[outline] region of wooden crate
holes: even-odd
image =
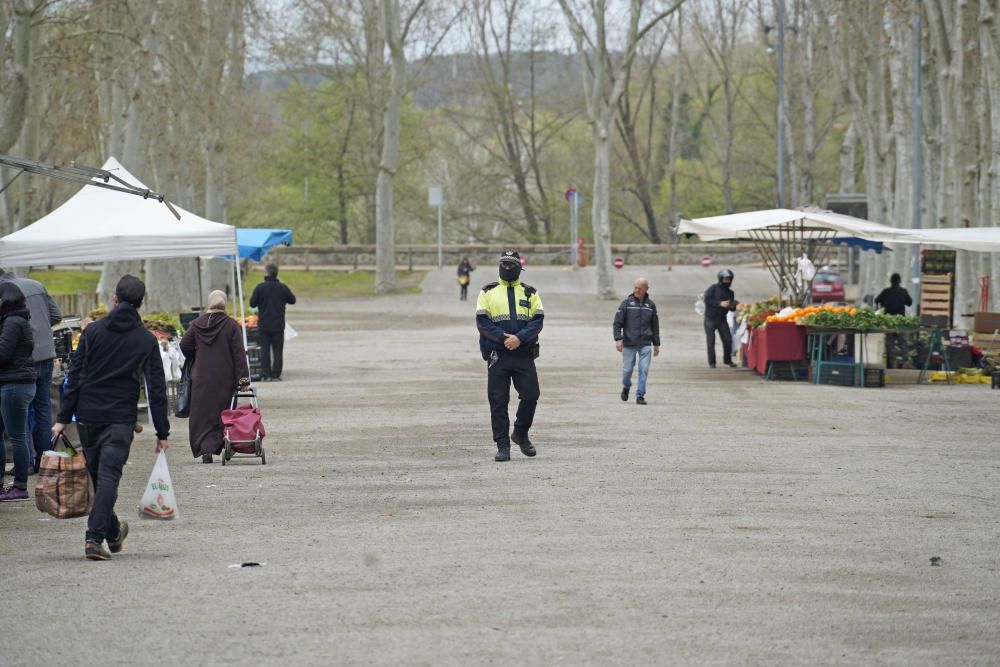
[[[920,311],[922,323],[940,326],[941,318],[945,318],[948,323],[951,319],[952,285],[952,278],[951,274],[936,275],[932,274],[922,274],[921,279],[921,294]]]

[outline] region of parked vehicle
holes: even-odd
[[[839,271],[824,268],[819,270],[812,281],[811,296],[813,302],[840,302],[845,300],[845,295],[844,286]]]

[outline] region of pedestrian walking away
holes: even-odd
[[[13,447],[14,479],[12,486],[0,491],[0,502],[25,501],[29,499],[27,488],[29,465],[30,436],[28,426],[28,408],[34,396],[36,379],[33,357],[33,336],[29,321],[30,316],[24,295],[15,283],[8,281],[0,283],[0,415]],[[0,436],[0,460],[5,463],[6,453]]]
[[[659,318],[656,307],[648,295],[649,284],[647,279],[640,277],[634,283],[633,293],[620,304],[613,321],[613,334],[617,351],[622,353],[622,383],[621,400],[626,402],[629,398],[634,366],[638,357],[638,385],[636,395],[636,404],[645,405],[646,386],[651,357],[659,355],[660,347]]]
[[[114,511],[119,482],[128,459],[134,434],[141,381],[145,383],[150,412],[156,435],[155,452],[166,451],[169,432],[165,376],[156,337],[144,327],[138,311],[145,297],[145,284],[134,276],[124,275],[116,286],[114,307],[109,314],[85,327],[73,356],[67,384],[52,433],[55,438],[63,433],[75,414],[88,469],[95,491],[93,506],[88,521],[85,543],[85,557],[90,560],[107,560],[121,551],[128,532],[128,524],[119,520]]]
[[[38,471],[42,453],[50,448],[50,431],[52,424],[52,384],[54,364],[56,353],[51,327],[62,321],[62,314],[58,305],[41,282],[25,278],[19,278],[11,272],[0,268],[0,282],[14,282],[25,296],[34,342],[33,357],[36,375],[36,389],[30,408],[31,418],[31,445],[29,449],[29,464],[33,473]]]
[[[736,310],[738,303],[731,287],[735,276],[730,269],[724,269],[718,272],[718,282],[707,289],[703,297],[705,305],[704,324],[706,336],[708,363],[711,368],[716,368],[716,353],[715,349],[716,333],[717,331],[723,346],[723,363],[731,368],[737,365],[732,361],[732,336],[727,319],[728,312]]]
[[[875,304],[884,309],[885,313],[891,315],[906,315],[906,307],[913,305],[912,298],[906,289],[901,286],[901,276],[897,273],[893,273],[890,278],[890,286],[881,291],[875,300]],[[900,332],[886,334],[886,344],[887,364],[888,368],[897,368],[907,365],[909,361],[909,350],[907,334]],[[899,348],[899,354],[897,354],[897,344]]]
[[[265,280],[255,287],[249,302],[250,308],[258,308],[258,334],[261,356],[261,380],[266,381],[281,381],[283,366],[283,352],[286,305],[296,304],[296,297],[289,287],[278,280],[278,266],[269,263],[265,268]]]
[[[468,297],[468,288],[471,278],[470,273],[475,270],[468,257],[463,257],[457,268],[457,279],[460,286],[460,301],[466,301]]]
[[[207,464],[213,462],[213,456],[221,453],[224,446],[221,413],[230,407],[235,391],[246,391],[250,384],[248,364],[240,326],[226,312],[227,299],[224,292],[216,290],[209,294],[207,311],[191,323],[180,344],[181,351],[193,364],[191,375],[191,406],[189,418],[189,435],[192,454]]]
[[[502,253],[499,262],[499,281],[489,283],[482,288],[477,301],[476,320],[482,357],[487,363],[487,395],[490,407],[492,435],[497,448],[494,460],[499,462],[510,461],[510,442],[515,442],[525,456],[532,457],[537,453],[529,437],[540,392],[535,360],[539,354],[538,338],[543,326],[544,313],[541,299],[535,287],[523,284],[519,279],[522,268],[519,254],[512,250]],[[511,382],[518,393],[519,401],[513,432],[510,431],[509,404]]]

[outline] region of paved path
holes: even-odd
[[[5,602],[0,664],[375,665],[788,664],[997,664],[1000,653],[1000,457],[995,428],[997,394],[986,387],[896,387],[864,390],[763,382],[747,372],[707,369],[687,286],[679,297],[660,297],[667,333],[664,355],[654,361],[646,408],[619,401],[618,361],[610,341],[611,304],[583,295],[544,293],[547,316],[540,367],[542,396],[533,433],[540,455],[499,465],[491,461],[483,366],[478,358],[470,304],[439,294],[299,304],[290,317],[301,336],[287,347],[286,382],[260,386],[269,433],[267,467],[246,460],[224,467],[193,462],[178,420],[169,453],[182,516],[175,524],[135,521],[124,552],[105,564],[82,560],[84,520],[50,521],[28,504],[0,505],[0,561]],[[130,519],[153,460],[149,430],[136,440],[117,508]],[[247,560],[267,563],[259,568],[230,568]]]

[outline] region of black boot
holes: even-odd
[[[511,436],[511,440],[518,445],[524,455],[528,457],[534,457],[537,452],[527,435],[521,436],[515,433]]]
[[[505,444],[498,444],[498,450],[494,458],[495,462],[506,462],[510,460],[510,447],[509,443]]]

